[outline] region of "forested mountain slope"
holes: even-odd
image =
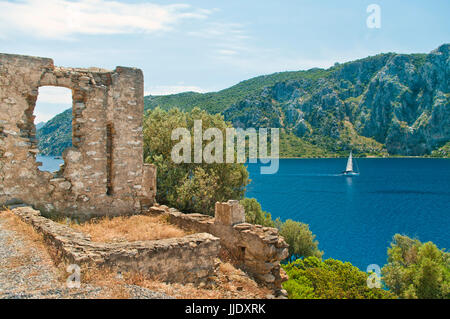
[[[325,70],[317,68],[305,71],[283,72],[252,78],[222,91],[202,94],[191,92],[162,96],[145,96],[146,110],[158,107],[165,109],[176,107],[188,111],[195,107],[199,107],[211,113],[222,113],[227,121],[231,121],[235,127],[276,127],[282,129],[281,154],[285,156],[317,156],[342,155],[353,149],[356,154],[383,155],[426,155],[446,144],[450,139],[450,110],[449,106],[450,94],[449,86],[450,70],[450,44],[445,44],[428,54],[405,54],[387,53],[337,65]],[[62,148],[55,145],[56,150]]]

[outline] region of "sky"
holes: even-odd
[[[8,1],[0,0],[0,52],[53,58],[55,65],[70,67],[98,67],[113,69],[119,65],[143,69],[145,80],[145,93],[155,95],[177,93],[185,91],[207,92],[220,90],[255,76],[283,71],[308,69],[314,67],[328,68],[336,62],[345,62],[384,52],[415,53],[428,53],[442,44],[450,42],[450,1],[446,0],[367,0],[278,0],[190,0],[167,1],[53,0],[24,0]],[[40,87],[35,122],[45,121],[71,106],[71,94],[69,89]],[[374,11],[371,5],[376,5],[378,9]]]

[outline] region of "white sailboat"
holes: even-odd
[[[348,159],[346,169],[342,174],[346,176],[354,176],[359,175],[359,173],[354,171],[353,168],[353,162],[352,155],[352,151],[351,151]]]

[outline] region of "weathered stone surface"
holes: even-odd
[[[234,200],[230,200],[226,203],[221,203],[217,202],[215,205],[215,223],[226,225],[233,225],[245,222],[245,212],[244,208],[240,205],[238,201]]]
[[[122,271],[134,271],[143,273],[164,281],[183,283],[198,283],[207,281],[214,274],[216,266],[215,258],[217,258],[220,248],[220,240],[209,233],[198,233],[178,238],[147,241],[112,243],[104,243],[92,242],[88,236],[74,229],[41,216],[40,212],[29,207],[22,207],[11,210],[24,221],[32,225],[34,229],[43,235],[53,257],[56,262],[64,261],[71,264],[95,266],[107,266]]]
[[[168,216],[169,222],[189,231],[202,232],[209,233],[220,238],[221,245],[229,251],[236,259],[242,263],[242,268],[252,275],[261,283],[277,291],[281,290],[281,283],[286,280],[279,262],[288,256],[288,245],[278,233],[277,229],[268,227],[264,227],[247,223],[240,223],[233,225],[233,221],[242,220],[226,215],[228,214],[233,215],[234,210],[240,213],[243,209],[242,206],[230,200],[229,202],[216,204],[216,218],[199,214],[183,214],[175,209],[157,205],[151,207],[146,213],[154,215],[164,214]],[[216,221],[219,214],[221,221]],[[237,214],[233,216],[241,216]]]
[[[119,67],[112,71],[95,68],[88,69],[55,67],[51,59],[7,54],[0,54],[0,205],[12,198],[17,198],[46,212],[86,217],[98,215],[116,215],[132,213],[146,209],[153,204],[156,191],[156,167],[143,164],[142,131],[142,116],[144,104],[143,93],[143,75],[140,69]],[[62,154],[65,162],[56,176],[38,170],[39,165],[36,161],[37,142],[35,136],[36,132],[33,113],[38,95],[38,88],[43,86],[57,86],[71,89],[73,100],[73,148],[68,149]],[[48,212],[48,207],[53,207],[54,211]],[[52,177],[58,177],[59,183]]]

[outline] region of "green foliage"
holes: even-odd
[[[285,158],[300,157],[304,158],[317,157],[329,157],[334,156],[330,152],[318,146],[312,144],[303,139],[298,137],[292,133],[281,132],[280,137],[280,156]]]
[[[355,267],[348,262],[344,263],[338,260],[330,259],[323,261],[316,257],[312,256],[304,259],[298,259],[293,262],[283,266],[290,280],[283,283],[283,288],[287,290],[290,299],[388,299],[395,298],[393,294],[380,288],[369,288],[367,284],[368,274]]]
[[[59,114],[54,117],[54,118],[47,122],[44,126],[37,130],[36,135],[37,140],[38,138],[38,145],[41,155],[61,155],[63,151],[67,148],[72,146],[72,109],[69,109]]]
[[[189,92],[163,96],[147,96],[145,99],[145,109],[152,109],[159,107],[165,110],[173,108],[178,108],[184,111],[191,111],[195,106],[212,113],[219,113],[248,96],[258,93],[265,87],[273,85],[276,83],[296,79],[310,80],[314,81],[322,77],[328,76],[331,72],[327,70],[315,68],[305,71],[299,71],[281,72],[260,76],[243,81],[229,88],[216,92],[200,94],[202,93]]]
[[[432,150],[431,157],[435,157],[450,158],[450,142],[447,142],[446,144],[439,148],[433,151]]]
[[[314,256],[320,258],[322,257],[323,252],[318,249],[318,242],[310,230],[308,225],[303,223],[292,221],[294,220],[288,220],[283,223],[279,218],[272,220],[271,214],[262,210],[260,203],[255,198],[245,198],[239,202],[244,207],[246,216],[246,222],[264,226],[278,228],[280,235],[284,237],[285,241],[289,244],[289,255],[287,259],[290,260],[302,257]]]
[[[342,122],[342,126],[340,132],[340,142],[343,144],[349,146],[345,149],[349,151],[352,150],[357,157],[359,154],[371,154],[379,156],[387,156],[388,154],[383,145],[371,138],[366,137],[358,135],[353,125],[350,121],[346,120]]]
[[[417,69],[423,66],[423,65],[426,61],[427,55],[425,54],[411,54],[412,58],[412,61],[414,65]]]
[[[158,202],[176,207],[185,212],[195,212],[213,215],[214,211],[214,205],[216,201],[226,201],[230,199],[235,199],[239,200],[243,198],[248,181],[248,173],[244,164],[206,164],[203,160],[201,164],[183,163],[177,164],[172,161],[171,155],[172,147],[180,141],[171,141],[172,131],[177,128],[187,128],[191,135],[191,145],[193,145],[193,134],[194,120],[202,119],[203,131],[211,127],[219,128],[225,137],[225,129],[229,126],[219,114],[211,115],[206,112],[196,108],[189,112],[183,112],[177,109],[166,111],[157,108],[148,112],[144,122],[143,132],[144,136],[144,158],[146,163],[154,163],[157,167],[157,185],[158,189],[157,196]],[[203,147],[207,144],[204,140]]]
[[[395,294],[402,298],[436,299],[441,298],[446,299],[450,299],[450,254],[440,249],[433,242],[421,243],[418,239],[413,239],[396,233],[388,251],[388,264],[384,266],[382,270],[384,282]]]
[[[271,219],[271,214],[266,212],[262,210],[260,203],[254,198],[245,198],[239,202],[244,207],[246,216],[246,222],[254,224],[261,225],[267,227],[276,227],[275,222]]]
[[[315,237],[310,230],[308,225],[300,222],[297,222],[289,219],[281,224],[280,231],[280,236],[281,234],[289,245],[289,260],[296,259],[302,257],[308,257],[313,256],[321,258],[324,253],[318,249],[318,242]]]

